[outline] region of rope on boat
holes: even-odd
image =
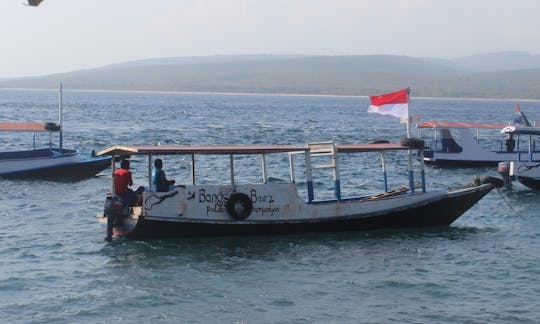
[[[524,216],[520,213],[514,208],[511,205],[505,198],[501,192],[501,190],[500,188],[496,188],[496,190],[501,198],[507,205],[511,210],[521,218],[525,220],[528,220],[528,218]]]

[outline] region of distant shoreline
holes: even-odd
[[[231,92],[207,92],[203,91],[199,92],[193,91],[168,91],[146,90],[100,90],[78,89],[65,89],[64,87],[63,92],[96,92],[119,93],[144,93],[167,94],[183,94],[206,95],[228,95],[251,96],[267,96],[312,97],[326,97],[359,98],[369,98],[369,95],[343,95],[321,94],[304,94],[296,93],[298,94],[280,93],[253,93]],[[515,101],[524,102],[528,101],[533,102],[539,102],[540,99],[509,98],[505,99],[493,98],[473,98],[451,97],[421,97],[412,96],[413,99],[448,100],[464,100],[479,101]],[[0,90],[32,91],[58,91],[58,89],[53,89],[15,88],[0,88]]]

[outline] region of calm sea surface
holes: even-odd
[[[0,246],[0,321],[6,323],[374,323],[394,322],[415,323],[540,323],[540,193],[518,186],[511,192],[492,192],[448,228],[317,234],[290,236],[180,239],[106,242],[95,219],[110,185],[110,169],[96,177],[75,183],[22,180],[0,180],[1,209]],[[367,114],[368,98],[189,94],[123,93],[64,91],[64,146],[84,151],[99,150],[114,144],[205,144],[224,143],[303,144],[310,141],[365,142],[377,139],[400,140],[405,129],[394,117]],[[507,122],[514,118],[513,101],[438,100],[413,98],[410,111],[424,120],[483,122]],[[57,121],[57,91],[0,91],[0,121]],[[342,174],[346,190],[382,190],[377,156],[343,162],[357,168]],[[496,169],[446,169],[427,167],[428,189],[455,186],[469,182],[473,175],[497,175]],[[167,174],[181,182],[189,175],[189,162],[180,157],[164,160]],[[1,149],[31,147],[31,133],[0,134]],[[205,174],[211,181],[227,177],[226,161],[210,162]],[[530,119],[540,121],[540,101],[519,103]],[[144,185],[145,160],[132,162],[136,184]],[[390,182],[395,186],[408,184],[403,172],[404,160],[391,156],[401,170]],[[257,178],[248,162],[245,176]],[[286,179],[287,169],[269,175]],[[322,192],[332,189],[321,182]]]

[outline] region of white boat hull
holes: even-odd
[[[238,186],[191,186],[179,187],[169,193],[144,193],[143,206],[131,208],[132,213],[124,218],[115,228],[115,233],[119,236],[134,237],[159,236],[243,235],[314,232],[326,231],[435,226],[447,226],[492,189],[490,184],[471,187],[453,192],[443,190],[426,193],[422,192],[411,194],[404,193],[388,197],[368,197],[349,199],[341,201],[326,201],[314,203],[306,203],[299,196],[296,190],[296,184],[265,184]],[[226,209],[227,201],[233,192],[242,193],[251,198],[252,212],[244,219],[238,219]],[[104,230],[107,226],[107,218],[101,213],[98,218]]]

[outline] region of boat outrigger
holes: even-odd
[[[419,150],[421,154],[424,145],[422,140],[419,145],[405,146],[398,143],[360,144],[310,143],[304,146],[278,145],[168,146],[114,146],[101,151],[97,155],[114,157],[122,155],[146,156],[148,160],[149,183],[142,195],[141,204],[137,206],[123,206],[122,201],[114,192],[114,185],[107,196],[103,212],[98,213],[97,218],[109,241],[114,236],[130,238],[175,236],[244,235],[281,234],[332,231],[337,231],[434,226],[446,226],[452,223],[485,195],[491,191],[495,183],[485,178],[455,189],[427,191],[425,181],[423,163],[420,163],[421,184],[414,184],[413,160],[410,150]],[[384,191],[378,194],[347,197],[342,196],[339,165],[341,155],[368,152],[380,153],[383,169]],[[153,156],[182,155],[191,157],[191,184],[172,186],[168,192],[157,192],[153,190],[150,178]],[[214,184],[196,183],[195,172],[195,158],[203,156],[229,156],[230,183]],[[409,151],[408,168],[408,186],[389,191],[386,171],[386,155],[387,151]],[[262,162],[262,179],[260,183],[242,184],[237,182],[234,165],[235,157],[260,155]],[[266,160],[275,154],[284,154],[282,161],[288,160],[291,180],[279,184],[269,179]],[[320,169],[332,170],[334,191],[332,199],[315,199],[314,173]],[[304,168],[307,198],[301,198],[295,175],[295,158],[299,156]]]

